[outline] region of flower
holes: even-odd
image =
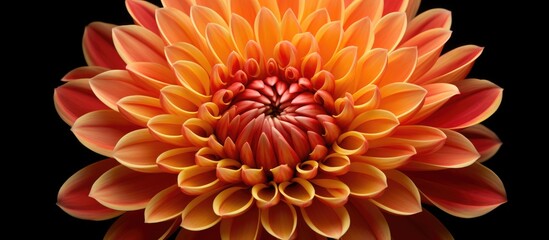
[[[506,201],[505,189],[499,178],[481,163],[496,153],[501,143],[496,135],[480,123],[496,111],[502,99],[502,89],[487,80],[464,79],[483,49],[471,44],[440,54],[450,35],[451,12],[443,9],[428,10],[415,17],[420,1],[365,0],[359,1],[284,1],[164,0],[162,9],[146,1],[126,0],[126,6],[137,25],[117,26],[100,22],[91,23],[84,33],[83,48],[88,65],[69,72],[63,79],[66,83],[55,90],[54,99],[58,113],[84,145],[107,158],[86,167],[69,178],[59,191],[58,206],[78,219],[103,220],[120,216],[106,234],[107,240],[138,235],[147,239],[164,238],[177,233],[179,239],[257,239],[261,238],[296,239],[338,238],[351,239],[404,237],[426,239],[451,237],[447,229],[420,204],[433,205],[452,215],[467,218],[483,215]]]

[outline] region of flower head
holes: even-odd
[[[496,135],[480,124],[499,107],[503,90],[489,81],[465,78],[483,48],[471,45],[457,48],[441,55],[443,47],[450,36],[450,11],[435,8],[416,16],[419,0],[399,1],[364,0],[360,1],[164,0],[162,8],[140,0],[127,0],[126,5],[137,25],[117,26],[96,21],[87,27],[83,39],[84,52],[88,65],[69,72],[63,79],[68,82],[55,90],[55,105],[62,119],[72,126],[73,133],[88,148],[109,158],[86,167],[68,179],[59,192],[58,205],[68,213],[83,219],[102,220],[120,216],[107,233],[107,238],[139,234],[146,238],[163,238],[177,233],[179,239],[257,239],[271,236],[280,239],[314,239],[318,237],[360,239],[370,236],[382,239],[393,237],[444,238],[451,236],[441,223],[423,208],[421,202],[434,205],[452,215],[468,218],[485,214],[506,201],[505,191],[499,178],[480,163],[495,154],[500,144]]]

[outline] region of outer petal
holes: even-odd
[[[457,169],[452,169],[428,172],[411,172],[407,173],[418,186],[426,200],[452,215],[465,218],[477,217],[486,214],[500,205],[506,202],[506,194],[503,184],[496,174],[479,163],[476,163],[468,167]]]
[[[100,22],[93,22],[86,27],[83,39],[83,50],[86,61],[90,66],[99,66],[111,69],[122,69],[126,66],[124,62],[117,52],[114,46],[112,34],[112,29],[117,26],[111,24]]]
[[[163,190],[157,194],[150,200],[145,209],[144,216],[145,214],[145,222],[150,223],[154,223],[167,221],[181,215],[184,209],[191,200],[194,199],[194,196],[185,195],[176,184]]]
[[[433,29],[440,28],[448,30],[450,29],[452,19],[451,16],[451,12],[445,9],[435,8],[437,9],[431,9],[424,12],[417,16],[409,22],[408,27],[404,36],[401,42],[405,42],[423,32]]]
[[[204,38],[200,35],[194,27],[190,17],[186,14],[173,8],[161,8],[156,11],[156,20],[161,34],[165,41],[170,44],[187,43],[192,45],[196,45],[197,49],[207,50],[206,47]]]
[[[486,127],[482,125],[478,124],[468,128],[460,130],[459,132],[471,141],[475,148],[479,153],[481,157],[476,161],[483,162],[489,159],[496,154],[500,147],[502,143],[500,139],[498,138],[496,134]]]
[[[126,63],[139,62],[154,62],[166,65],[166,61],[164,55],[164,42],[159,36],[148,30],[142,27],[134,25],[128,25],[126,26],[120,26],[113,29],[113,39],[115,47],[119,54]],[[135,49],[139,49],[139,51],[135,51]]]
[[[412,157],[408,164],[404,165],[401,169],[412,170],[418,170],[422,171],[429,170],[437,170],[447,168],[462,168],[473,164],[480,156],[471,142],[467,138],[455,131],[445,129],[441,129],[447,137],[447,138],[443,146],[435,152],[426,154],[419,154]]]
[[[258,239],[259,232],[261,224],[260,223],[260,213],[258,208],[253,207],[241,215],[236,217],[226,218],[222,219],[220,226],[220,234],[222,239],[227,240],[254,239]]]
[[[159,192],[176,183],[175,175],[167,174],[158,174],[142,173],[134,171],[123,166],[117,166],[101,175],[93,185],[90,192],[90,197],[94,198],[103,205],[113,209],[129,211],[145,208],[151,198],[152,198]]]
[[[371,140],[381,138],[390,134],[399,124],[398,120],[394,114],[386,110],[376,109],[377,110],[368,111],[357,116],[353,120],[350,124],[349,127],[350,130],[354,130],[360,132],[365,136],[367,140]]]
[[[118,141],[126,134],[138,128],[138,127],[126,120],[117,112],[110,110],[101,110],[97,111],[91,112],[77,119],[72,128],[72,131],[81,143],[90,149],[100,154],[107,156],[113,155],[113,151]]]
[[[380,87],[391,83],[398,82],[408,82],[414,71],[417,65],[418,56],[418,52],[417,48],[413,47],[406,47],[395,50],[389,53],[387,65],[382,76],[380,78],[378,84]]]
[[[194,199],[187,205],[182,213],[182,221],[181,226],[186,229],[193,231],[201,231],[209,228],[217,224],[221,219],[213,210],[212,205],[214,200],[217,195],[218,191],[210,191],[199,196]]]
[[[351,199],[350,203],[345,206],[350,215],[351,223],[348,231],[342,236],[341,240],[350,240],[373,239],[391,239],[391,236],[388,224],[378,207],[362,199]]]
[[[118,111],[117,103],[119,100],[127,96],[138,95],[150,95],[149,91],[139,85],[131,76],[128,71],[122,70],[112,70],[100,74],[90,79],[90,85],[93,92],[104,104],[108,106],[112,109]]]
[[[384,173],[375,167],[372,166],[365,163],[357,162],[352,162],[349,172],[345,174],[337,177],[347,185],[350,190],[350,195],[357,197],[373,197],[382,192],[387,186],[387,179]]]
[[[407,10],[408,2],[410,1],[406,0],[384,0],[384,8],[383,15],[394,12],[405,12],[406,8]]]
[[[177,229],[179,219],[152,224],[145,223],[143,211],[127,212],[115,222],[108,230],[104,237],[105,240],[130,239],[142,240],[151,239],[165,239],[172,235]]]
[[[372,20],[372,22],[376,22],[380,19],[383,12],[383,0],[357,0],[359,1],[354,1],[344,9],[344,28],[346,29],[352,24],[366,17]]]
[[[408,121],[408,124],[420,122],[422,120],[428,117],[434,112],[443,106],[450,99],[454,96],[460,93],[458,88],[454,84],[444,83],[434,83],[421,86],[427,91],[423,105],[419,111]]]
[[[446,104],[428,118],[421,124],[444,128],[457,129],[471,126],[482,122],[495,112],[501,103],[503,89],[492,83],[486,80],[469,79],[455,83],[461,93],[448,101]]]
[[[140,82],[143,85],[154,89],[159,90],[166,86],[171,85],[177,84],[178,82],[174,74],[171,69],[164,65],[158,63],[150,62],[134,62],[127,64],[126,68],[134,78],[135,80]]]
[[[422,210],[419,191],[412,181],[404,174],[396,170],[389,170],[384,172],[387,177],[388,186],[381,196],[375,198],[370,200],[380,208],[389,212],[400,215],[410,215],[418,213]]]
[[[216,225],[201,231],[194,231],[188,230],[184,228],[180,228],[180,230],[177,236],[176,235],[176,240],[205,240],[203,239],[212,240],[221,240],[220,231],[220,224],[216,224]]]
[[[60,116],[67,124],[72,125],[76,120],[78,118],[87,113],[92,112],[97,110],[108,109],[108,107],[96,97],[91,89],[88,79],[79,79],[77,80],[73,80],[55,89],[54,96],[54,103],[57,111]]]
[[[426,153],[433,152],[441,148],[445,142],[446,136],[443,131],[437,128],[427,126],[417,125],[408,125],[406,126],[398,126],[395,130],[391,136],[373,141],[370,142],[373,148],[381,146],[381,147],[386,146],[397,145],[395,146],[404,145],[412,145],[417,153]]]
[[[156,137],[162,141],[167,143],[179,146],[187,146],[191,145],[184,139],[182,131],[182,124],[184,123],[185,119],[179,116],[168,114],[162,114],[164,115],[159,115],[152,118],[148,121],[147,125],[151,133]]]
[[[377,22],[375,28],[375,38],[373,48],[383,48],[388,50],[389,52],[395,49],[404,35],[406,28],[407,22],[405,13],[400,12],[394,12],[386,15]]]
[[[378,143],[373,147],[369,148],[368,152],[363,155],[357,156],[351,156],[351,161],[356,162],[360,162],[368,164],[373,166],[378,169],[385,170],[394,169],[403,165],[414,155],[416,154],[415,148],[411,145],[400,143],[396,141],[392,142],[386,141],[388,142],[382,144]],[[382,141],[386,139],[381,139]]]
[[[94,199],[89,196],[89,192],[94,182],[104,173],[118,164],[114,159],[106,159],[90,165],[73,174],[63,185],[60,189],[57,198],[57,204],[62,210],[75,217],[90,220],[106,220],[117,216],[123,213],[122,211],[113,210],[102,205]]]
[[[169,7],[174,8],[186,14],[189,14],[191,6],[195,5],[197,1],[193,0],[161,0],[163,6],[165,7]]]
[[[125,135],[115,146],[113,156],[117,160],[123,165],[137,171],[148,172],[159,172],[161,171],[156,164],[156,161],[159,155],[167,150],[175,148],[173,145],[167,144],[159,141],[151,135],[148,129],[139,129]]]
[[[401,239],[414,240],[430,239],[447,240],[452,240],[453,238],[450,232],[446,228],[438,219],[425,209],[421,212],[410,216],[400,216],[389,214],[385,214],[385,218],[390,226],[392,238],[397,240]]]
[[[70,71],[64,76],[63,75],[62,81],[66,82],[81,79],[88,79],[93,77],[99,74],[109,70],[108,68],[97,66],[81,66],[83,67],[78,67]]]
[[[156,98],[146,96],[138,95],[134,95],[132,96],[128,96],[121,99],[117,102],[118,110],[125,118],[133,123],[142,127],[146,127],[151,119],[155,117],[165,113],[161,106],[160,101]]]
[[[350,217],[348,211],[343,207],[333,207],[325,205],[320,201],[314,200],[312,204],[308,207],[300,208],[303,218],[309,227],[317,233],[325,237],[338,239],[345,234],[345,232],[349,229],[350,223]]]
[[[383,86],[380,90],[381,98],[379,108],[384,109],[390,111],[398,118],[399,122],[404,122],[411,117],[422,107],[427,91],[423,88],[419,86],[413,84],[403,83],[394,83]]]
[[[253,205],[254,199],[249,189],[241,187],[232,187],[224,190],[218,194],[214,200],[212,205],[214,212],[218,215],[222,217],[235,217],[241,215],[245,212]]]
[[[138,0],[126,0],[126,6],[130,14],[136,23],[144,27],[158,35],[159,35],[159,32],[155,17],[155,11],[159,8],[155,5],[146,1]]]
[[[262,225],[267,232],[271,235],[279,239],[290,239],[294,233],[296,229],[297,225],[297,214],[295,208],[290,204],[285,202],[281,202],[274,206],[267,208],[261,210],[261,221]]]

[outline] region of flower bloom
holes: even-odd
[[[496,135],[480,123],[496,111],[502,99],[502,89],[487,80],[465,78],[482,51],[482,47],[467,45],[442,53],[443,46],[450,37],[451,12],[443,9],[428,10],[416,16],[419,0],[298,1],[228,0],[163,0],[163,8],[140,0],[127,0],[126,5],[136,24],[122,27],[96,21],[87,27],[83,39],[84,54],[88,65],[69,72],[63,79],[66,83],[55,90],[54,99],[57,111],[83,145],[108,158],[86,167],[69,178],[59,191],[58,206],[78,219],[103,220],[120,216],[105,235],[107,239],[136,236],[147,239],[165,238],[177,233],[177,239],[316,239],[320,238],[365,239],[375,238],[436,239],[451,238],[450,232],[421,205],[433,205],[452,215],[467,218],[483,215],[506,201],[505,190],[499,178],[481,163],[498,151],[500,142]]]

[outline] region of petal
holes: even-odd
[[[384,191],[382,195],[370,200],[373,203],[383,210],[399,215],[411,215],[422,211],[420,199],[420,194],[417,187],[414,184],[406,175],[396,170],[388,170],[384,172],[386,173],[388,186]]]
[[[195,196],[189,196],[182,193],[180,189],[176,184],[163,190],[154,196],[149,202],[145,208],[144,214],[146,223],[154,223],[167,221],[174,218],[180,216],[182,212],[187,205]]]
[[[167,221],[153,224],[145,223],[143,211],[127,212],[119,218],[108,230],[104,237],[105,240],[128,239],[165,239],[172,235],[178,228],[179,220]]]
[[[330,22],[329,12],[325,9],[318,9],[312,13],[307,16],[302,22],[301,20],[301,26],[304,31],[304,32],[308,32],[312,34],[316,34],[321,27],[329,22]]]
[[[346,92],[352,92],[352,88],[348,87],[353,85],[355,70],[357,58],[357,47],[353,46],[349,46],[342,49],[336,53],[332,57],[328,63],[323,67],[331,73],[335,79],[335,96],[342,96]]]
[[[181,84],[193,90],[202,95],[207,96],[211,95],[210,88],[210,83],[208,73],[201,66],[196,63],[189,61],[181,60],[176,62],[173,66],[176,73]]]
[[[178,173],[187,167],[191,167],[191,166],[195,165],[195,155],[199,149],[195,147],[188,147],[184,148],[177,148],[168,150],[159,155],[156,162],[159,168],[164,171],[174,173]]]
[[[295,205],[299,207],[304,207],[309,206],[312,202],[315,193],[313,185],[307,180],[298,178],[294,178],[291,182],[284,182],[279,184],[278,189],[280,193],[288,203]]]
[[[92,150],[100,154],[107,156],[112,156],[116,144],[126,134],[138,128],[138,127],[129,122],[118,113],[111,110],[101,110],[97,111],[91,112],[77,119],[71,130],[82,144]]]
[[[166,86],[171,85],[177,84],[177,79],[170,68],[161,64],[156,63],[152,62],[132,62],[134,63],[129,63],[126,67],[129,73],[133,76],[135,80],[141,83],[146,86],[159,90]]]
[[[213,202],[213,209],[216,215],[223,217],[228,217],[232,218],[243,214],[253,205],[254,199],[248,188],[242,187],[232,187],[224,190],[219,193],[215,198]]]
[[[310,180],[313,184],[315,188],[315,196],[317,200],[321,201],[325,204],[332,207],[339,207],[344,205],[347,203],[348,197],[350,194],[350,190],[348,186],[343,182],[339,180],[335,179],[320,179],[318,178]]]
[[[417,65],[417,61],[418,53],[416,47],[408,47],[406,48],[400,48],[394,51],[389,53],[388,58],[387,66],[384,70],[384,74],[380,78],[378,84],[381,87],[391,83],[398,82],[408,82],[414,71]]]
[[[459,131],[462,135],[469,139],[479,153],[481,157],[476,161],[483,162],[489,159],[496,154],[500,147],[502,143],[495,133],[483,125],[478,124]]]
[[[342,42],[342,46],[357,46],[357,52],[358,56],[362,56],[372,48],[374,42],[374,38],[371,20],[368,18],[363,18],[349,26],[345,31],[343,37]]]
[[[317,233],[323,236],[330,238],[338,239],[345,234],[345,232],[349,229],[350,223],[350,216],[345,207],[335,207],[328,206],[320,201],[316,200],[308,207],[300,208],[303,218],[309,227]]]
[[[337,177],[347,185],[350,190],[350,195],[357,197],[365,197],[369,198],[377,195],[383,191],[387,186],[387,179],[384,173],[375,167],[371,165],[365,163],[359,162],[352,162],[349,172],[345,174]]]
[[[83,50],[86,61],[90,66],[99,66],[111,69],[122,69],[125,67],[125,63],[119,55],[113,43],[112,30],[116,26],[111,24],[100,22],[93,22],[88,25],[85,30],[83,40]]]
[[[349,129],[360,132],[365,136],[367,140],[371,140],[381,138],[390,134],[399,124],[398,120],[394,114],[388,111],[379,109],[368,111],[357,116],[355,118],[349,125]]]
[[[208,144],[209,137],[213,134],[213,127],[207,122],[201,119],[196,118],[192,118],[187,120],[183,123],[183,131],[187,140],[188,141],[195,146],[206,147]]]
[[[408,0],[384,0],[384,8],[383,15],[386,15],[393,12],[404,12],[406,9],[408,4]]]
[[[67,81],[65,82],[72,81],[82,79],[88,79],[93,77],[99,74],[109,70],[108,68],[97,66],[83,66],[74,69],[69,72],[64,76],[63,75],[62,81]]]
[[[449,30],[438,28],[421,33],[400,45],[399,48],[406,47],[417,47],[418,53],[418,62],[413,74],[410,78],[412,82],[419,77],[423,75],[435,64],[438,59],[443,48],[445,43],[449,40],[452,32]]]
[[[462,80],[465,78],[470,71],[476,59],[481,55],[484,48],[472,45],[468,45],[459,47],[448,52],[441,56],[429,71],[419,78],[412,82],[420,85],[438,82],[447,83],[451,83]]]
[[[196,30],[193,25],[190,17],[186,14],[173,8],[161,8],[156,11],[156,18],[157,24],[159,28],[160,33],[167,43],[174,45],[174,44],[185,43],[189,44],[194,45],[199,49],[206,50],[205,42],[202,36]]]
[[[194,166],[187,167],[182,169],[178,176],[177,182],[182,191],[186,194],[193,195],[202,195],[212,191],[224,185],[216,175],[216,171],[215,167],[203,167],[194,165]]]
[[[375,38],[373,48],[381,48],[386,49],[390,52],[393,51],[400,42],[405,32],[407,24],[406,14],[399,12],[393,12],[395,13],[390,13],[384,16],[376,23],[374,32]]]
[[[268,185],[263,183],[260,183],[253,186],[251,190],[252,195],[256,201],[256,204],[258,208],[266,209],[275,205],[279,203],[280,197],[279,191],[277,186],[275,182],[270,182]]]
[[[203,6],[213,10],[213,11],[217,13],[227,22],[229,21],[230,15],[230,10],[231,10],[228,5],[229,4],[227,1],[223,0],[196,0],[197,5]]]
[[[406,13],[408,17],[408,21],[412,20],[416,15],[418,11],[420,6],[421,0],[409,0],[408,3],[408,5],[406,9]]]
[[[461,93],[451,99],[442,107],[434,113],[428,118],[421,123],[423,124],[443,128],[457,129],[471,126],[482,122],[495,112],[501,103],[503,89],[492,83],[486,80],[469,79],[463,81],[457,82],[456,85]]]
[[[379,169],[383,170],[394,169],[403,165],[406,164],[411,157],[417,153],[413,146],[407,144],[403,144],[395,142],[391,142],[387,141],[387,143],[376,143],[373,147],[369,148],[368,152],[363,155],[357,156],[351,156],[351,161],[356,162],[360,162],[364,163],[369,164]]]
[[[445,142],[446,136],[443,131],[437,128],[427,126],[417,125],[408,125],[406,126],[398,126],[395,130],[391,136],[371,142],[371,145],[374,147],[382,146],[380,147],[386,146],[409,145],[413,146],[413,147],[417,153],[426,153],[433,152],[441,148]]]
[[[152,134],[163,142],[179,146],[188,146],[190,145],[183,136],[182,130],[182,126],[185,120],[184,118],[174,115],[166,114],[162,114],[164,115],[159,115],[152,118],[148,121],[147,126]]]
[[[259,12],[255,20],[254,25],[254,29],[256,40],[260,44],[261,48],[265,50],[264,52],[266,59],[272,58],[273,54],[270,50],[274,48],[278,42],[282,40],[280,29],[280,24],[273,12],[267,8],[263,7]]]
[[[57,204],[62,210],[75,217],[83,219],[100,221],[113,218],[123,213],[123,212],[108,208],[102,205],[93,198],[89,197],[89,193],[94,182],[104,173],[119,164],[113,159],[106,159],[92,164],[80,170],[67,179],[58,192],[57,200]]]
[[[57,112],[60,116],[67,124],[72,125],[79,118],[83,115],[98,110],[108,109],[108,107],[96,97],[91,89],[88,79],[79,79],[70,81],[55,89],[54,96],[54,102]]]
[[[99,177],[92,187],[89,195],[103,205],[113,209],[119,210],[130,211],[145,208],[150,200],[159,192],[174,184],[176,180],[175,175],[167,174],[156,174],[136,172],[124,166],[120,165],[109,170]]]
[[[121,99],[117,102],[119,112],[123,116],[128,120],[133,123],[139,126],[145,127],[150,119],[154,117],[165,113],[160,105],[160,101],[156,98],[146,96],[138,95],[134,95],[132,96],[128,96]]]
[[[221,219],[213,210],[212,206],[214,199],[217,195],[218,191],[210,191],[196,197],[187,205],[182,213],[182,218],[181,227],[193,231],[200,231],[205,230],[217,224]]]
[[[365,137],[361,133],[354,131],[349,131],[340,135],[338,139],[332,146],[334,152],[345,155],[358,155],[362,154],[366,152],[368,148],[368,143]]]
[[[251,22],[246,21],[242,16],[233,13],[230,23],[230,30],[231,36],[237,49],[241,55],[244,55],[246,46],[250,40],[255,38],[254,32],[252,26],[254,20]],[[235,6],[233,5],[244,7],[245,4],[249,4],[256,3],[258,8],[259,8],[257,1],[239,1],[238,4],[233,4],[230,6]],[[255,20],[255,10],[253,17]],[[246,12],[252,12],[247,9]],[[253,8],[251,5],[247,7]],[[240,4],[241,2],[244,4]]]
[[[450,29],[452,19],[451,16],[451,12],[445,9],[437,8],[435,9],[431,9],[424,12],[412,19],[409,23],[404,36],[401,42],[405,42],[423,32],[433,29],[440,28],[448,30]]]
[[[173,145],[164,143],[159,141],[150,133],[148,129],[140,129],[129,133],[122,137],[115,146],[113,153],[114,158],[123,165],[136,171],[147,172],[161,172],[156,163],[156,160],[161,153],[174,148]]]
[[[421,170],[419,171],[437,170],[447,168],[462,168],[473,164],[480,156],[471,142],[465,137],[457,132],[445,129],[441,129],[447,137],[447,138],[443,146],[435,152],[426,154],[420,154],[413,156],[408,164],[402,167],[402,169],[411,170]]]
[[[389,226],[383,215],[377,206],[361,199],[351,199],[350,203],[345,206],[350,216],[351,223],[348,231],[342,236],[341,240],[379,239],[390,239],[391,237]]]
[[[195,5],[196,4],[195,0],[161,0],[163,6],[166,7],[174,8],[186,14],[189,14],[191,6]]]
[[[350,168],[350,160],[348,156],[337,153],[332,153],[327,156],[319,163],[319,167],[323,172],[336,176],[344,174],[348,172]]]
[[[160,99],[161,104],[164,109],[168,112],[185,118],[192,118],[197,116],[199,107],[204,102],[209,98],[205,98],[195,91],[188,87],[182,86],[167,86],[161,90]]]
[[[438,171],[422,172],[410,172],[408,174],[420,189],[424,197],[431,203],[448,213],[458,217],[469,218],[481,216],[491,211],[500,205],[506,202],[506,194],[503,184],[496,174],[478,162],[468,167]]]
[[[234,44],[232,40],[231,34],[228,29],[218,24],[211,23],[206,26],[206,38],[208,45],[210,49],[214,54],[220,62],[226,62],[230,54],[237,49]]]
[[[109,107],[114,110],[118,110],[117,103],[119,100],[127,96],[138,95],[151,95],[148,90],[138,85],[137,81],[133,79],[127,71],[123,70],[112,70],[100,74],[90,79],[89,83],[93,92],[103,103]]]
[[[178,240],[205,240],[203,239],[212,240],[221,240],[220,231],[220,224],[217,224],[213,226],[204,230],[198,231],[194,231],[188,230],[184,228],[180,228],[180,230],[178,234],[175,239]]]
[[[139,62],[154,62],[165,65],[166,63],[164,56],[164,43],[162,39],[152,32],[142,27],[134,25],[128,25],[126,26],[121,26],[113,28],[113,39],[116,49],[121,57],[126,63]],[[139,49],[139,51],[135,51],[135,49]]]
[[[319,53],[323,61],[324,62],[328,62],[335,54],[340,45],[341,41],[343,37],[343,32],[342,25],[340,21],[336,21],[332,22],[329,22],[324,25],[316,32],[315,37],[318,43],[318,46],[323,46],[319,48]],[[356,56],[356,48],[354,53]]]
[[[409,124],[419,122],[424,119],[430,116],[434,112],[444,105],[449,99],[456,95],[460,93],[458,88],[454,84],[442,83],[431,83],[433,84],[421,85],[427,92],[424,103],[420,110],[408,121]]]
[[[288,9],[284,14],[280,23],[281,31],[282,35],[282,39],[285,40],[291,41],[294,36],[302,32],[302,27],[298,21],[297,16],[296,16],[294,11],[290,9]],[[296,1],[285,1],[291,3]],[[279,0],[279,4],[281,3]]]
[[[253,207],[241,215],[235,217],[227,218],[222,219],[220,227],[220,234],[222,239],[226,240],[235,239],[233,240],[248,239],[258,239],[259,232],[260,228],[260,213],[257,208]]]
[[[215,11],[207,7],[197,5],[191,6],[191,12],[190,16],[193,24],[197,32],[204,36],[206,35],[206,26],[210,23],[214,23],[218,24],[227,29],[228,29],[227,22]]]
[[[260,11],[260,5],[258,1],[256,0],[230,0],[230,3],[231,11],[234,17],[236,15],[241,17],[246,20],[249,24],[250,26],[253,25],[256,18],[257,13]]]
[[[207,72],[211,72],[213,67],[217,62],[212,55],[207,52],[201,50],[195,46],[189,43],[183,42],[178,42],[165,48],[166,57],[169,63],[174,64],[179,60],[183,60],[192,62],[197,63]]]
[[[367,17],[373,22],[377,22],[381,18],[383,9],[383,0],[357,0],[359,1],[354,1],[349,5],[345,8],[344,17],[344,28],[346,29],[352,24],[362,19]]]
[[[285,202],[281,202],[274,206],[264,209],[260,209],[261,217],[261,222],[264,229],[271,235],[279,239],[290,239],[294,233],[296,229],[297,225],[297,214],[295,208],[290,204]]]
[[[159,32],[155,17],[155,11],[159,8],[153,4],[146,1],[138,0],[126,0],[126,7],[128,11],[136,23],[146,28],[159,36]]]
[[[399,216],[391,214],[385,214],[385,218],[390,226],[391,232],[391,236],[395,239],[433,239],[450,240],[454,239],[446,227],[434,216],[428,211],[425,208],[422,212],[409,216]]]
[[[380,80],[384,73],[387,66],[388,60],[388,53],[386,49],[374,49],[367,52],[358,60],[356,68],[356,72],[355,77],[357,80],[355,84],[356,85],[355,89],[359,90],[371,84],[376,84]]]
[[[331,21],[338,21],[343,20],[344,10],[344,2],[341,0],[319,0],[316,7],[319,9],[323,8],[327,10],[329,14]]]
[[[396,83],[396,82],[384,86],[380,88],[381,98],[379,108],[390,111],[398,118],[399,122],[404,122],[410,118],[422,107],[427,91],[423,88],[419,86],[414,84],[402,83]]]
[[[357,91],[353,94],[354,106],[353,105],[355,114],[360,114],[378,107],[381,99],[381,94],[378,87],[375,85],[368,85],[363,87]]]

